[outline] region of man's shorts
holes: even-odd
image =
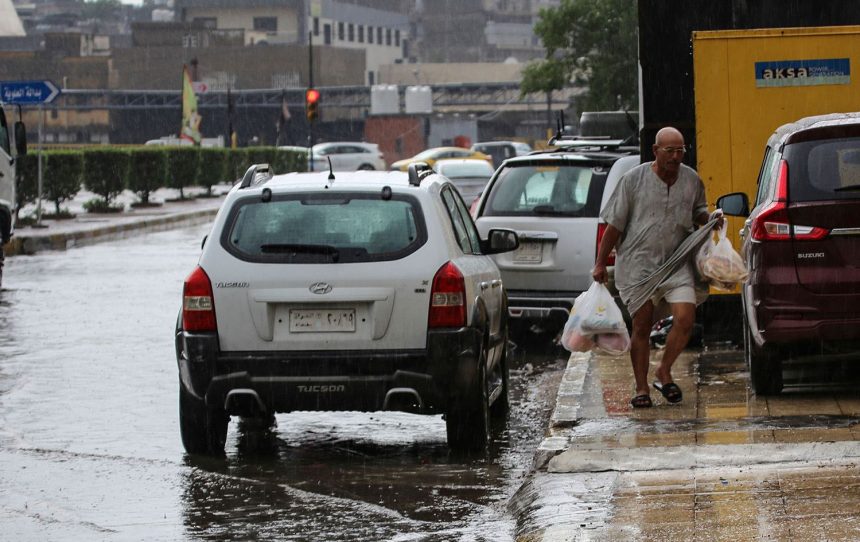
[[[695,289],[690,286],[678,286],[676,287],[659,287],[655,292],[650,299],[655,307],[659,306],[660,301],[664,301],[670,304],[677,303],[687,303],[696,304],[696,296]]]

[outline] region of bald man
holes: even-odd
[[[666,127],[657,133],[653,147],[655,160],[638,166],[624,175],[601,214],[608,226],[601,241],[592,275],[595,281],[605,283],[608,278],[606,264],[609,253],[616,248],[615,281],[623,302],[629,303],[629,288],[650,275],[673,254],[675,250],[697,225],[704,225],[710,218],[702,180],[694,170],[682,163],[686,150],[683,136],[676,128]],[[652,407],[648,381],[650,346],[649,338],[656,305],[664,301],[670,306],[673,321],[661,362],[656,370],[653,385],[670,404],[682,401],[682,391],[672,379],[671,368],[689,340],[695,318],[696,298],[692,265],[684,265],[661,283],[654,296],[634,313],[630,352],[636,389],[631,405],[635,408]]]

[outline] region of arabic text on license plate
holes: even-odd
[[[521,243],[515,252],[513,258],[514,262],[525,263],[540,263],[542,259],[542,243],[539,241],[526,241]]]
[[[323,310],[309,309],[291,309],[289,312],[290,332],[355,332],[355,309],[327,309]]]

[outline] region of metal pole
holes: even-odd
[[[314,88],[313,73],[313,36],[312,32],[308,32],[308,47],[309,69],[308,88]],[[308,118],[308,127],[309,133],[308,137],[309,141],[308,149],[309,159],[309,171],[314,171],[313,157],[312,150],[314,143],[314,122]]]
[[[44,106],[40,103],[39,108],[38,141],[37,168],[37,209],[36,226],[41,228],[42,212],[42,197],[43,175],[42,157],[43,151],[43,135],[44,113]]]

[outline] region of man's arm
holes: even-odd
[[[609,255],[614,248],[620,236],[621,232],[609,223],[599,245],[595,265],[592,271],[592,276],[595,282],[604,283],[608,281],[608,275],[606,267],[606,263]]]

